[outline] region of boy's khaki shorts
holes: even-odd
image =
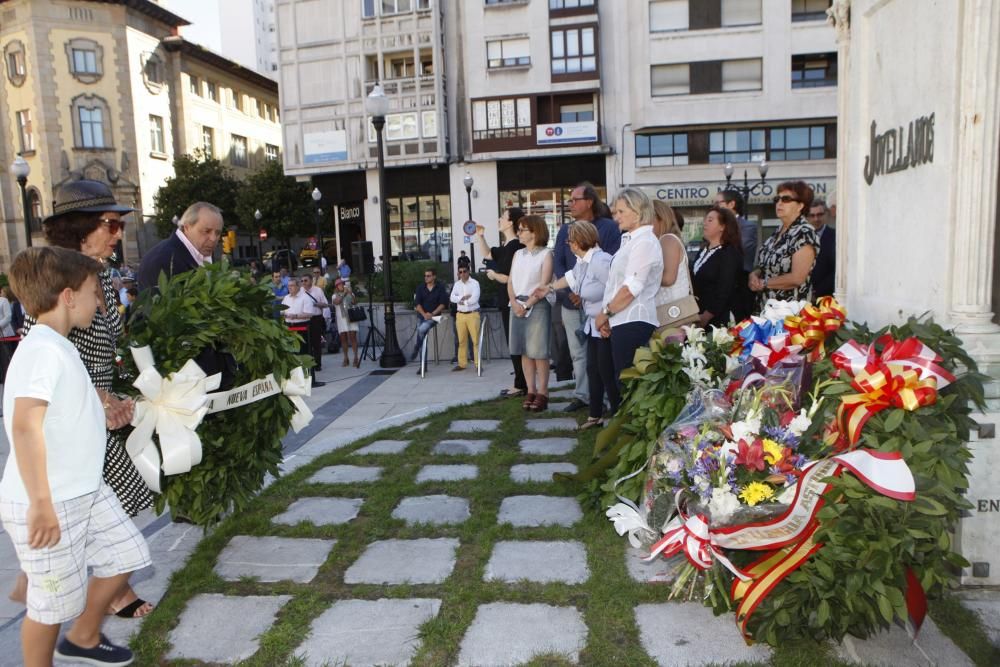
[[[145,539],[125,512],[113,491],[103,481],[97,491],[71,500],[53,503],[61,531],[60,541],[55,547],[36,549],[28,547],[27,504],[0,500],[0,519],[13,542],[22,569],[28,576],[27,617],[39,623],[53,626],[71,620],[83,613],[86,603],[89,566],[94,577],[105,578],[138,570],[151,564],[150,554]]]

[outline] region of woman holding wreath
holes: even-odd
[[[102,302],[89,328],[71,330],[68,338],[76,348],[95,386],[106,413],[107,439],[103,478],[115,492],[124,510],[132,517],[153,504],[152,495],[125,449],[125,439],[120,429],[131,422],[135,405],[131,399],[122,400],[110,391],[114,374],[117,342],[124,330],[109,267],[99,275]],[[78,251],[103,263],[111,257],[123,235],[124,221],[122,216],[135,210],[118,204],[111,191],[104,183],[90,180],[80,180],[65,184],[60,189],[53,207],[54,213],[43,221],[43,230],[49,244]],[[129,585],[112,604],[110,611],[123,618],[140,618],[153,611],[153,605],[139,598]],[[11,599],[22,599],[21,577]],[[24,328],[26,333],[35,321],[26,315]]]
[[[781,222],[781,228],[761,244],[753,272],[749,274],[748,284],[751,290],[759,295],[758,311],[768,299],[789,300],[805,300],[809,298],[811,287],[811,272],[820,248],[814,229],[804,217],[812,205],[813,189],[803,181],[786,181],[779,185],[774,199],[777,215]]]

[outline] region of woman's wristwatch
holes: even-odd
[[[605,305],[602,309],[602,311],[601,312],[609,318],[613,317],[616,314],[610,310],[609,306]]]

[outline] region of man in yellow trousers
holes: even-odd
[[[458,279],[453,286],[450,297],[451,302],[456,304],[457,308],[456,323],[456,333],[458,340],[457,365],[451,371],[460,371],[465,370],[467,362],[467,344],[470,339],[472,343],[476,367],[480,364],[478,343],[480,326],[480,286],[477,280],[471,277],[469,266],[460,264],[458,271]]]

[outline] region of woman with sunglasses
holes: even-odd
[[[507,286],[508,299],[511,307],[509,354],[521,356],[527,390],[527,394],[522,404],[523,409],[537,412],[547,409],[550,366],[549,334],[551,319],[551,307],[546,297],[534,294],[538,288],[543,288],[542,295],[547,292],[546,287],[552,279],[553,263],[552,253],[547,247],[549,235],[547,226],[543,218],[533,215],[521,217],[517,225],[518,237],[525,247],[515,253]]]
[[[124,510],[132,517],[152,505],[152,495],[124,448],[125,439],[120,429],[131,422],[134,406],[131,399],[122,400],[111,392],[117,343],[123,332],[123,321],[116,304],[116,294],[109,267],[99,274],[102,300],[89,328],[71,330],[68,338],[76,348],[96,388],[106,413],[107,436],[103,478],[115,492]],[[49,244],[78,251],[106,265],[122,238],[125,221],[121,217],[135,210],[118,204],[109,188],[99,181],[78,180],[61,187],[53,207],[55,213],[43,221],[43,230]],[[153,611],[153,605],[139,598],[130,586],[126,586],[109,611],[125,618],[140,618]],[[21,579],[11,599],[22,599]],[[34,323],[34,319],[26,315],[24,327],[26,333]]]
[[[748,283],[751,290],[758,295],[757,311],[770,299],[789,300],[805,300],[809,298],[811,287],[811,274],[820,246],[814,230],[805,217],[813,201],[813,189],[803,181],[786,181],[779,185],[775,199],[776,213],[781,222],[781,228],[762,243],[758,252],[754,270],[749,275]]]

